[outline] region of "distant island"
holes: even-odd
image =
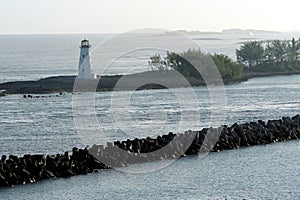
[[[250,34],[248,35],[257,34],[261,34],[276,33],[280,33],[277,31],[262,30],[250,29],[239,29],[236,28],[232,29],[227,29],[222,31],[223,34]]]
[[[262,30],[250,29],[243,29],[233,28],[231,29],[226,29],[219,32],[213,31],[196,31],[198,30],[193,31],[183,30],[171,31],[167,31],[166,34],[173,34],[180,33],[188,35],[203,35],[220,34],[245,34],[249,35],[258,34],[277,33],[280,33],[277,31]]]

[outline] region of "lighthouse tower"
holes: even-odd
[[[90,80],[96,79],[96,75],[94,74],[93,69],[91,65],[90,53],[90,49],[91,45],[90,45],[88,40],[85,39],[81,41],[80,52],[79,66],[78,70],[78,74],[77,78],[79,79],[83,79]]]

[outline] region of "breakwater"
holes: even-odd
[[[146,162],[151,162],[166,159],[172,159],[188,155],[195,155],[204,152],[210,151],[214,152],[256,145],[266,144],[297,139],[300,137],[300,114],[291,118],[287,117],[277,120],[261,121],[239,124],[234,124],[231,126],[222,126],[218,128],[205,128],[199,131],[191,131],[177,134],[171,133],[153,138],[130,139],[123,141],[108,142],[106,146],[100,145],[95,145],[83,149],[73,148],[72,153],[66,152],[64,154],[50,155],[26,155],[19,157],[12,155],[8,156],[2,155],[0,163],[0,186],[5,187],[20,184],[32,183],[38,181],[56,177],[61,177],[65,178],[80,174],[85,174],[105,169],[109,169],[115,167],[124,167],[131,164]],[[217,139],[215,144],[211,143],[214,138]],[[167,151],[159,151],[167,147]]]

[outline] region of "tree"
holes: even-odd
[[[171,69],[169,68],[170,64],[167,59],[162,59],[160,55],[158,54],[153,55],[155,56],[150,57],[150,61],[148,63],[149,68],[154,71],[155,70],[162,71]]]
[[[169,63],[170,68],[174,69],[183,75],[184,77],[189,78],[202,79],[202,75],[208,76],[214,74],[214,70],[212,65],[216,65],[222,77],[226,79],[239,79],[242,75],[243,69],[242,65],[234,61],[229,57],[225,55],[216,54],[212,55],[210,54],[204,53],[199,49],[190,49],[179,54],[172,52],[167,52],[167,56],[164,62]],[[161,62],[158,58],[159,62]]]
[[[258,65],[263,59],[264,53],[264,48],[261,43],[262,42],[255,41],[251,41],[243,44],[240,48],[241,49],[236,50],[236,53],[238,62],[247,66],[250,68],[254,66],[254,65]]]
[[[184,76],[186,77],[193,78],[201,78],[200,72],[201,73],[202,73],[201,68],[203,69],[202,64],[203,66],[203,59],[205,59],[205,55],[198,49],[199,50],[192,49],[190,49],[180,54],[177,54],[173,52],[167,52],[167,58],[172,65],[171,66],[172,68],[176,70]]]
[[[284,40],[285,41],[277,40],[273,40],[272,42],[268,41],[267,45],[266,46],[265,53],[266,57],[266,61],[269,63],[275,64],[277,66],[281,66],[286,58],[287,52],[288,41]]]
[[[236,62],[232,60],[229,56],[221,54],[215,54],[211,56],[213,57],[212,58],[219,70],[222,77],[226,79],[236,79],[241,78],[243,71],[243,66],[239,63]]]
[[[297,62],[299,58],[300,52],[299,53],[300,49],[300,38],[298,41],[293,38],[292,39],[292,40],[288,42],[287,54],[288,62],[288,67],[297,67]]]

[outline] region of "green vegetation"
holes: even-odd
[[[216,65],[223,79],[234,80],[238,79],[242,77],[243,67],[242,65],[234,61],[226,55],[214,54],[214,55],[202,53],[200,49],[190,49],[179,54],[171,52],[167,52],[166,58],[162,58],[158,54],[151,57],[149,63],[150,68],[153,70],[169,70],[173,69],[177,71],[187,78],[202,79],[200,74],[205,75],[210,74],[210,70],[212,69],[212,66]]]
[[[218,68],[223,79],[230,79],[234,80],[239,79],[242,77],[243,73],[243,66],[240,64],[234,61],[229,57],[225,55],[221,54],[214,54],[212,57],[213,60]]]
[[[297,41],[294,37],[292,40],[276,40],[268,41],[264,46],[261,42],[255,41],[251,41],[244,44],[236,51],[237,61],[245,66],[245,72],[266,72],[270,73],[275,72],[296,72],[300,71],[300,37]]]
[[[248,42],[242,45],[239,50],[236,51],[237,58],[238,62],[251,68],[252,67],[261,63],[263,59],[264,53],[264,48],[261,43],[257,41],[252,41],[254,42]]]
[[[255,76],[281,74],[300,73],[300,37],[297,41],[294,37],[292,40],[272,40],[264,43],[259,41],[250,41],[243,44],[236,51],[237,62],[225,55],[221,54],[214,54],[204,53],[199,49],[191,49],[179,54],[171,52],[167,52],[167,56],[163,58],[158,54],[151,57],[149,63],[152,70],[175,70],[177,71],[190,80],[203,80],[201,75],[208,75],[212,73],[211,69],[216,65],[223,79],[232,82],[243,80]]]

